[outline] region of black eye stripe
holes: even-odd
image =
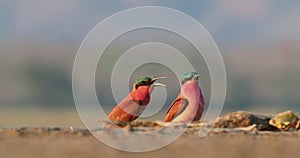
[[[189,80],[187,79],[184,80],[180,83],[183,84],[187,81]]]
[[[135,85],[135,89],[136,89],[140,86],[144,86],[151,85],[152,84],[151,80],[146,80],[148,81],[142,81],[138,83]]]

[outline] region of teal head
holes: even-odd
[[[200,75],[199,74],[195,72],[190,71],[185,73],[184,73],[181,78],[181,84],[183,84],[188,81],[191,80],[199,80]]]
[[[153,83],[157,80],[162,78],[166,78],[164,77],[152,77],[154,78],[148,77],[142,77],[138,79],[137,79],[134,84],[134,88],[136,89],[141,86],[165,86],[164,84],[158,83]]]

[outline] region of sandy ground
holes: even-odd
[[[299,157],[300,137],[300,132],[271,132],[251,130],[244,131],[244,129],[235,130],[219,129],[215,129],[203,138],[199,138],[197,134],[197,127],[193,127],[186,130],[182,136],[174,142],[163,148],[154,151],[142,153],[131,153],[116,150],[105,145],[90,134],[87,130],[83,129],[57,128],[18,128],[10,129],[4,128],[0,129],[0,150],[1,158],[51,158],[55,157],[62,158],[79,158],[86,157],[90,158],[107,157],[119,157],[126,158],[143,157],[147,158],[162,157],[203,157],[208,158],[212,157],[233,158],[239,158],[268,157],[272,158],[287,157]],[[116,129],[108,129],[108,131],[112,131]],[[126,133],[129,131],[122,130]]]

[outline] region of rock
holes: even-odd
[[[271,116],[266,115],[256,114],[248,112],[242,111],[238,111],[236,112],[230,113],[223,116],[217,119],[213,127],[216,128],[235,128],[248,127],[252,125],[256,124],[256,128],[259,130],[266,131],[266,130],[271,131],[277,131],[279,130],[275,127],[269,124],[269,122],[271,118]]]
[[[285,112],[279,113],[273,116],[269,122],[269,124],[273,126],[278,128],[279,130],[283,131],[298,130],[299,128],[300,122],[298,116],[291,111],[287,111]]]

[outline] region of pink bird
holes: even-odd
[[[154,86],[165,86],[164,84],[158,83],[153,83],[157,80],[161,78],[166,78],[164,77],[156,77],[152,78],[148,77],[143,77],[138,79],[137,79],[133,86],[133,90],[129,93],[129,95],[122,100],[111,112],[108,117],[108,119],[109,119],[117,125],[121,127],[123,127],[128,123],[136,119],[140,116],[147,106],[150,101],[150,95],[153,90]]]
[[[201,89],[199,85],[199,78],[200,76],[195,72],[187,72],[182,75],[181,82],[181,91],[175,101],[173,102],[168,111],[165,118],[165,122],[189,122],[201,120],[200,119],[204,110],[205,103],[203,95]]]

